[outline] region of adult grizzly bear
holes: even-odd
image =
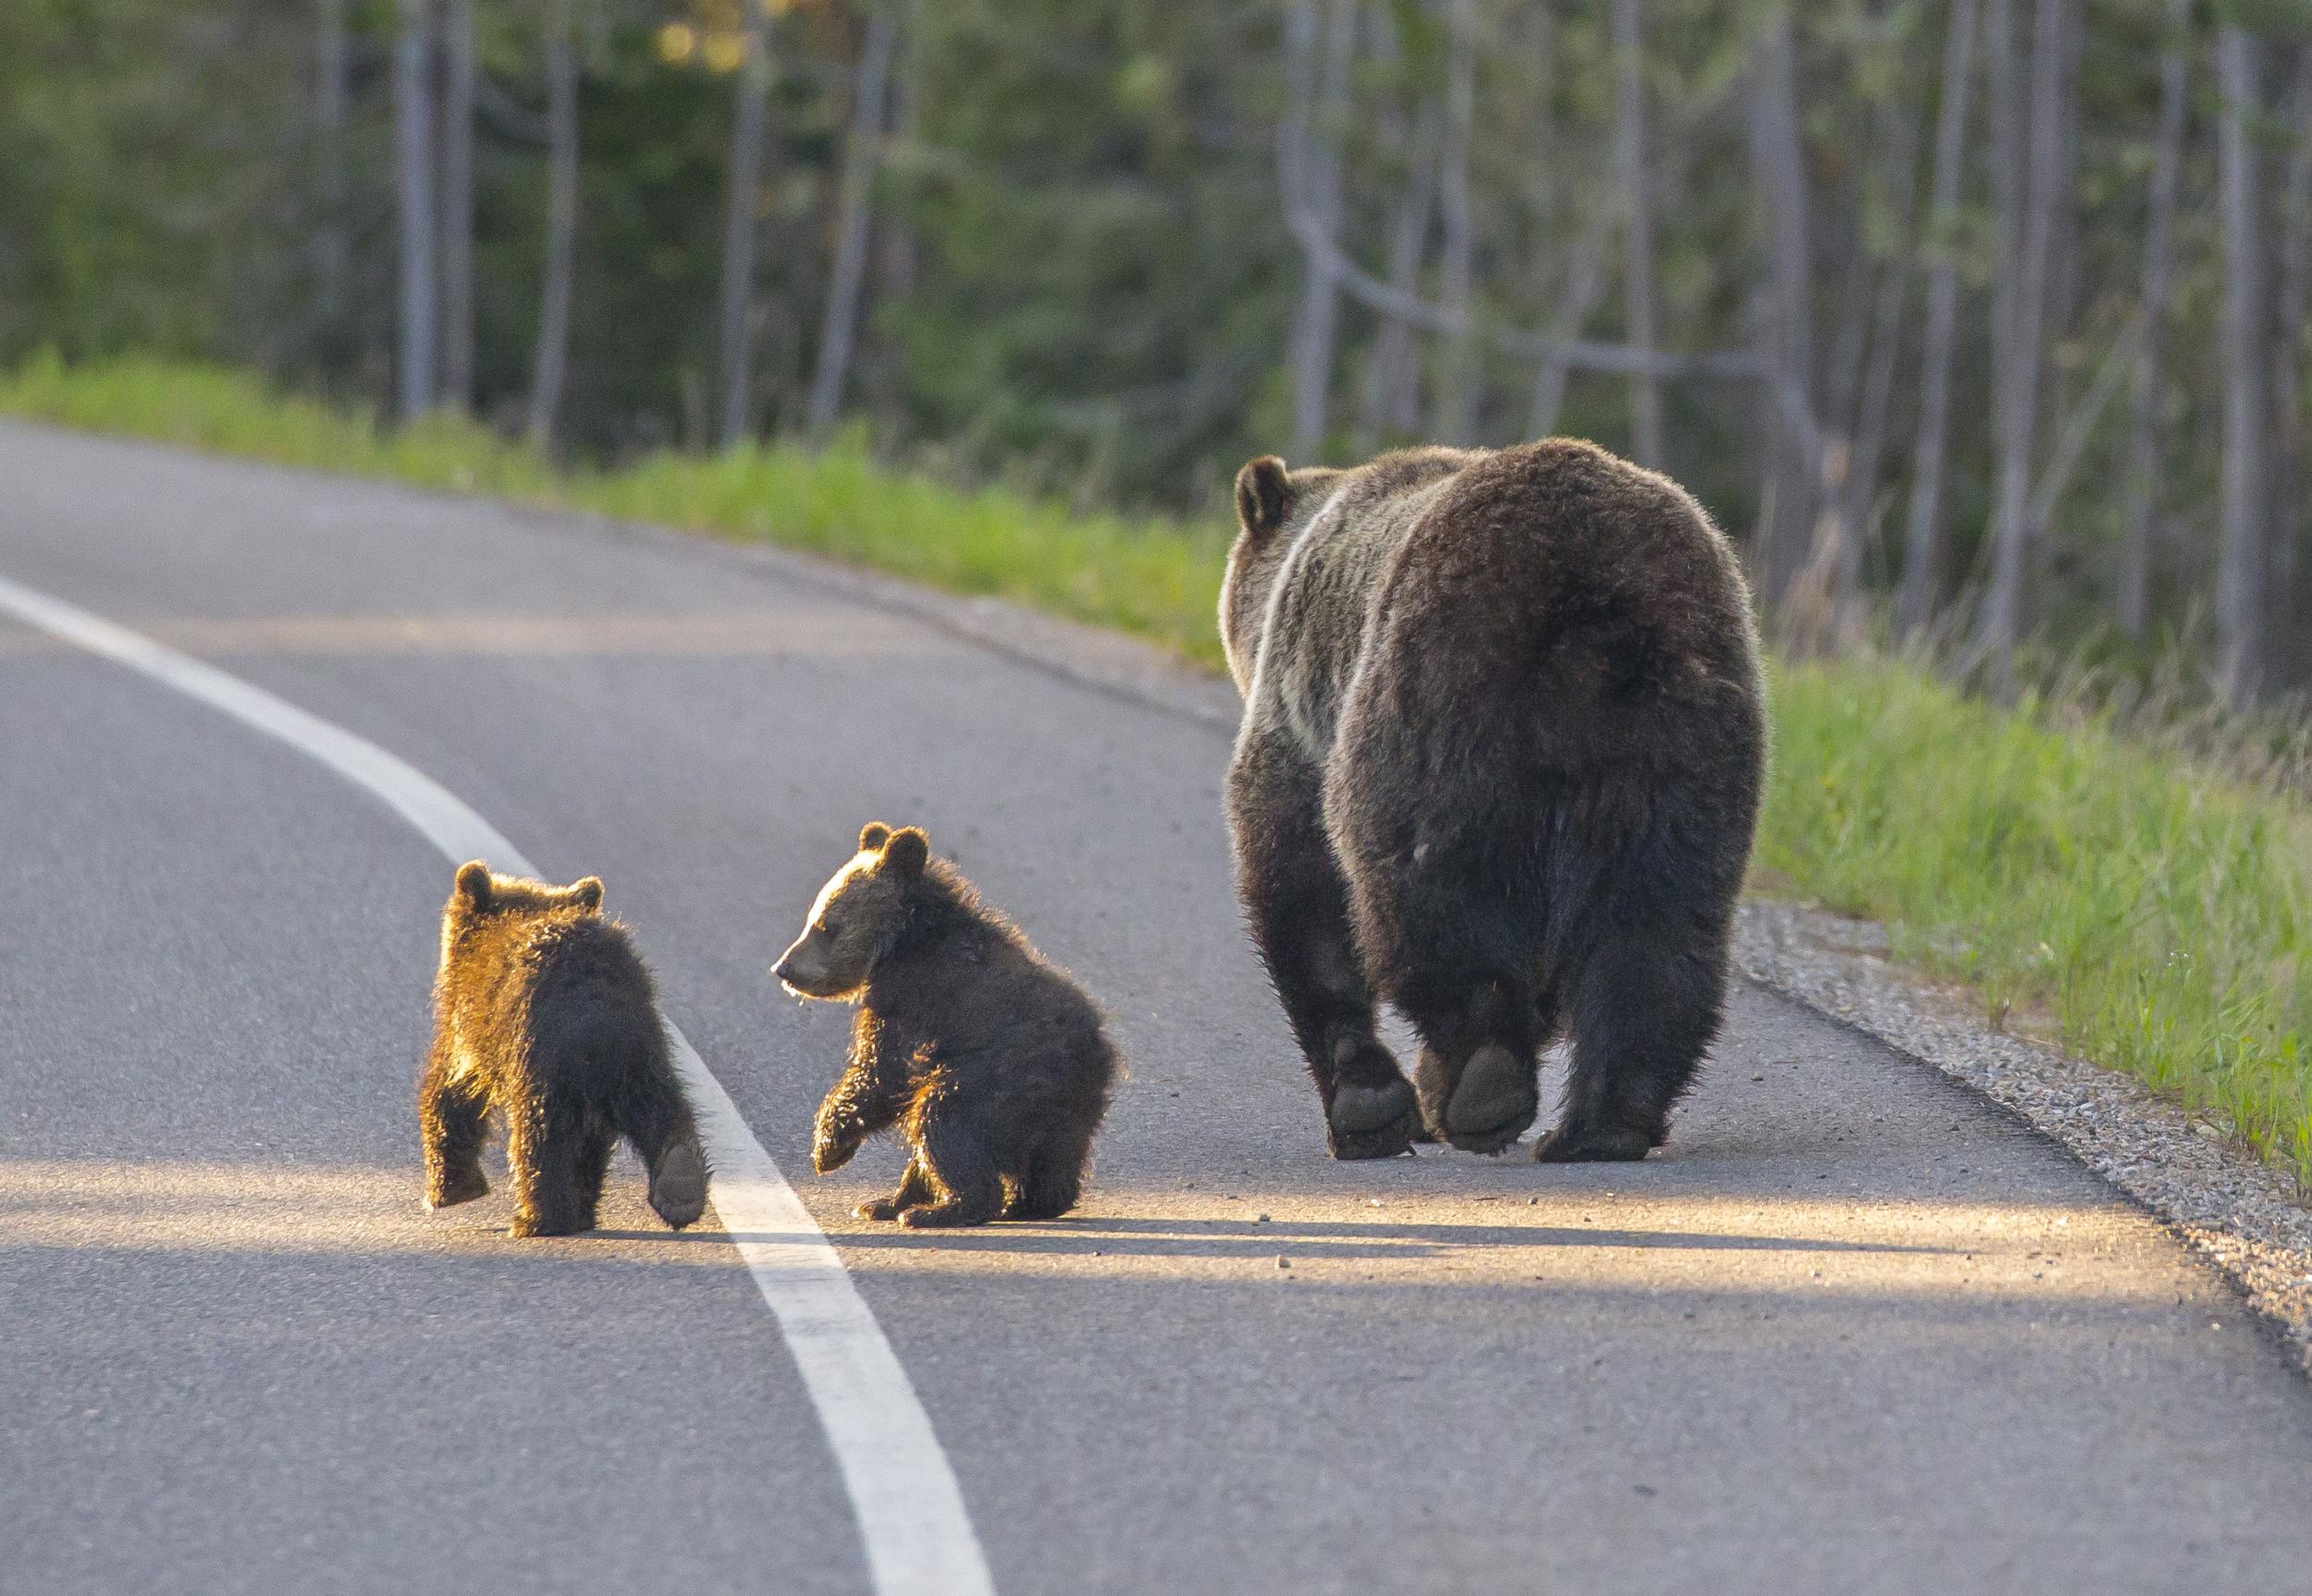
[[[516,1209],[510,1230],[516,1236],[568,1234],[592,1230],[609,1160],[619,1137],[629,1139],[648,1168],[650,1206],[677,1231],[702,1217],[709,1175],[690,1107],[674,1070],[650,977],[621,924],[601,915],[602,882],[591,876],[565,888],[493,874],[478,860],[461,866],[443,913],[433,1043],[419,1087],[427,1206],[437,1209],[469,1201],[489,1191],[479,1157],[493,1114],[505,1122]]]
[[[1668,1116],[1720,1023],[1733,908],[1753,838],[1766,743],[1757,638],[1736,556],[1696,503],[1673,483],[1580,441],[1552,439],[1504,450],[1406,449],[1350,470],[1288,469],[1273,456],[1249,461],[1236,482],[1241,530],[1230,556],[1219,616],[1228,663],[1247,706],[1226,785],[1240,891],[1253,934],[1324,1102],[1334,1157],[1391,1157],[1424,1133],[1470,1151],[1500,1152],[1537,1116],[1537,1055],[1566,1025],[1575,1050],[1561,1122],[1535,1149],[1543,1160],[1638,1160],[1665,1139]],[[1407,1015],[1423,1042],[1411,1087],[1373,1032],[1376,995]]]

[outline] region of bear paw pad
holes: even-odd
[[[1443,1127],[1447,1140],[1459,1150],[1486,1154],[1499,1153],[1512,1144],[1532,1123],[1538,1111],[1538,1092],[1533,1067],[1520,1062],[1509,1049],[1494,1042],[1479,1048],[1470,1060],[1445,1109]]]
[[[1418,1107],[1410,1085],[1399,1077],[1378,1087],[1341,1086],[1335,1091],[1327,1113],[1329,1139],[1334,1156],[1342,1160],[1394,1157],[1408,1152],[1420,1126]]]
[[[683,1140],[666,1149],[651,1172],[648,1197],[650,1205],[665,1222],[678,1231],[699,1220],[706,1205],[707,1171],[702,1152],[695,1140]]]

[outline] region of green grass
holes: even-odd
[[[1971,986],[1994,1017],[2046,1014],[2076,1053],[2133,1074],[2239,1134],[2312,1187],[2312,808],[2062,705],[1996,708],[1895,661],[1869,658],[1777,667],[1773,682],[1777,749],[1759,853],[1760,875],[1828,905],[1888,922],[1899,958]],[[1226,529],[1087,514],[1003,486],[961,488],[877,464],[853,441],[820,450],[773,445],[705,458],[660,453],[611,472],[559,472],[533,451],[448,418],[399,431],[304,400],[278,398],[238,372],[134,359],[68,369],[50,357],[0,377],[0,411],[264,459],[682,526],[729,538],[771,540],[966,593],[990,594],[1150,638],[1210,667],[1219,661],[1211,624]]]

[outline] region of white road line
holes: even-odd
[[[713,1165],[712,1201],[780,1325],[838,1461],[857,1518],[871,1580],[878,1596],[992,1596],[992,1582],[952,1468],[906,1373],[832,1247],[721,1086],[670,1018],[667,1026]],[[315,759],[367,791],[408,820],[454,864],[481,857],[504,873],[540,874],[500,832],[449,790],[384,748],[222,670],[87,611],[0,576],[0,610],[201,701]]]

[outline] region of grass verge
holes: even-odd
[[[2133,1074],[2239,1134],[2312,1188],[2312,808],[2126,736],[2107,718],[2035,701],[2001,710],[1892,660],[1869,658],[1777,666],[1772,676],[1777,749],[1758,863],[1810,899],[1888,922],[1899,958],[1973,987],[1996,1020],[2021,1010],[2050,1014],[2073,1052]],[[532,450],[449,417],[387,432],[368,417],[273,394],[241,373],[139,359],[75,367],[43,357],[0,377],[0,411],[278,461],[670,524],[730,538],[772,540],[965,593],[992,595],[1147,637],[1208,666],[1219,662],[1211,627],[1225,529],[1086,514],[1004,487],[960,488],[877,464],[857,445],[753,447],[708,458],[660,453],[610,472],[560,472]]]

